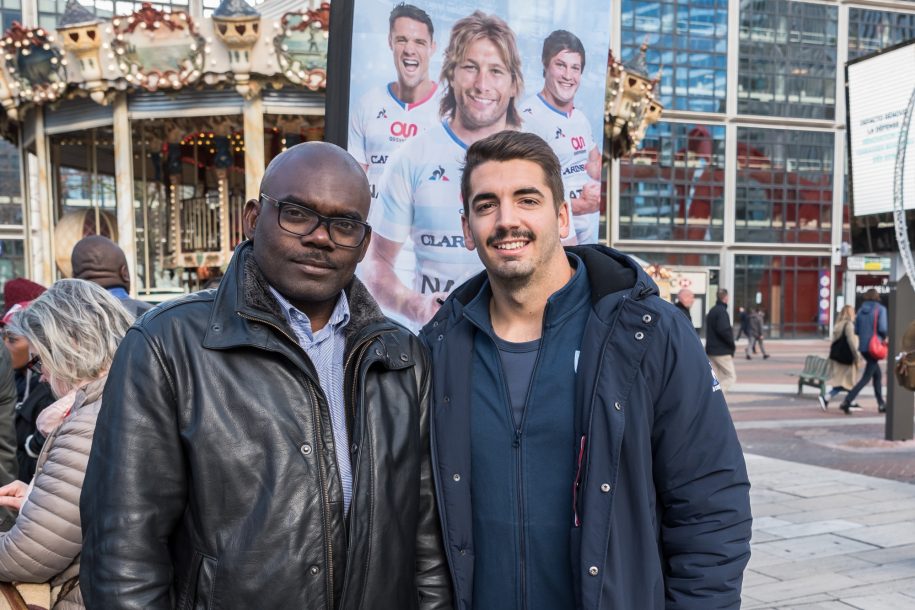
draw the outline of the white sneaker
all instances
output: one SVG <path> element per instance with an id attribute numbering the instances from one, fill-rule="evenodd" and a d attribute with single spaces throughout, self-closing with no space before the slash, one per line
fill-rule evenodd
<path id="1" fill-rule="evenodd" d="M 817 397 L 821 410 L 826 411 L 828 407 L 828 400 L 822 395 L 817 395 Z"/>

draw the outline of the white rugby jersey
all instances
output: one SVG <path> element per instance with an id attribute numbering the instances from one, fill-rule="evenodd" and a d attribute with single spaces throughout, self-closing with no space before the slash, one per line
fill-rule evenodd
<path id="1" fill-rule="evenodd" d="M 380 185 L 379 213 L 373 220 L 373 231 L 382 237 L 395 242 L 412 241 L 416 262 L 412 286 L 415 291 L 425 294 L 436 292 L 448 292 L 483 269 L 476 252 L 465 249 L 461 222 L 462 204 L 460 189 L 461 174 L 467 147 L 444 121 L 411 141 L 390 158 Z"/>
<path id="2" fill-rule="evenodd" d="M 527 98 L 519 107 L 523 123 L 521 130 L 537 134 L 548 143 L 556 154 L 560 162 L 565 193 L 570 205 L 574 205 L 574 200 L 580 197 L 585 184 L 593 180 L 587 173 L 586 168 L 589 152 L 596 146 L 590 124 L 582 112 L 575 109 L 566 113 L 548 104 L 540 94 L 538 93 Z M 599 211 L 589 214 L 573 216 L 573 225 L 579 243 L 597 243 L 599 234 Z"/>
<path id="3" fill-rule="evenodd" d="M 431 93 L 424 99 L 413 103 L 402 102 L 393 94 L 392 82 L 385 86 L 373 88 L 364 94 L 351 114 L 348 139 L 348 150 L 359 163 L 368 166 L 367 175 L 371 189 L 373 202 L 378 200 L 378 184 L 390 155 L 411 138 L 424 132 L 439 122 L 440 88 L 436 83 Z"/>

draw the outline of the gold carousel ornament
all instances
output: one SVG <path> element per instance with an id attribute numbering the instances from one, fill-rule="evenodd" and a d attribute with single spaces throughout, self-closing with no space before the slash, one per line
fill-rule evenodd
<path id="1" fill-rule="evenodd" d="M 101 21 L 85 8 L 76 0 L 68 0 L 65 10 L 57 27 L 57 31 L 64 50 L 72 54 L 78 61 L 79 71 L 82 77 L 84 89 L 89 90 L 91 98 L 96 102 L 102 104 L 106 103 L 106 92 L 107 86 L 103 79 L 101 60 L 102 34 L 100 30 Z"/>
<path id="2" fill-rule="evenodd" d="M 229 50 L 229 60 L 231 69 L 234 74 L 236 89 L 242 97 L 249 97 L 252 93 L 256 93 L 256 87 L 252 87 L 250 80 L 251 64 L 251 56 L 260 36 L 260 13 L 244 0 L 223 0 L 212 16 L 215 26 L 215 34 Z"/>
<path id="3" fill-rule="evenodd" d="M 10 78 L 9 87 L 11 94 L 23 102 L 45 103 L 55 101 L 61 97 L 67 87 L 66 61 L 54 43 L 54 38 L 42 28 L 23 28 L 18 22 L 14 22 L 6 32 L 3 39 L 3 45 L 6 71 Z"/>
<path id="4" fill-rule="evenodd" d="M 660 81 L 660 69 L 655 79 L 649 78 L 646 59 L 647 41 L 641 45 L 639 54 L 633 62 L 623 63 L 613 57 L 612 50 L 609 56 L 605 113 L 605 136 L 610 144 L 604 149 L 611 159 L 619 158 L 636 149 L 644 137 L 647 127 L 659 121 L 664 107 L 656 98 L 656 90 Z"/>

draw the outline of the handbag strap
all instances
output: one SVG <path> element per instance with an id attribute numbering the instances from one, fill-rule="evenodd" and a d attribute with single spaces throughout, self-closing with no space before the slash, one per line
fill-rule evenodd
<path id="1" fill-rule="evenodd" d="M 29 610 L 29 609 L 22 596 L 13 584 L 6 582 L 0 582 L 0 595 L 6 602 L 11 610 Z"/>

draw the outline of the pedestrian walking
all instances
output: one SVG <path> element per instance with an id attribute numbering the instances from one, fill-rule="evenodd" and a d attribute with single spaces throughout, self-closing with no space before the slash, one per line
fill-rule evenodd
<path id="1" fill-rule="evenodd" d="M 456 608 L 567 610 L 698 608 L 738 608 L 743 571 L 749 558 L 751 518 L 744 460 L 722 392 L 703 356 L 693 328 L 673 305 L 660 299 L 656 285 L 630 257 L 599 245 L 562 248 L 561 241 L 570 231 L 569 205 L 564 202 L 559 160 L 548 144 L 534 134 L 504 131 L 476 142 L 468 150 L 462 184 L 464 242 L 478 254 L 486 270 L 455 289 L 420 335 L 431 348 L 434 393 L 432 435 L 445 543 L 454 579 Z"/>
<path id="2" fill-rule="evenodd" d="M 371 200 L 367 176 L 351 155 L 330 143 L 310 142 L 291 147 L 271 161 L 262 180 L 259 197 L 246 202 L 242 219 L 246 240 L 237 249 L 218 290 L 195 293 L 146 313 L 128 332 L 112 366 L 82 499 L 84 543 L 81 577 L 87 602 L 92 608 L 355 608 L 442 609 L 453 607 L 433 493 L 427 417 L 430 377 L 427 354 L 415 336 L 387 319 L 354 273 L 372 234 L 365 221 Z"/>
<path id="3" fill-rule="evenodd" d="M 677 295 L 677 301 L 675 305 L 679 311 L 685 315 L 690 322 L 691 326 L 693 325 L 691 310 L 691 308 L 695 300 L 695 295 L 689 288 L 682 288 Z M 697 333 L 698 333 L 700 329 L 694 327 Z"/>
<path id="4" fill-rule="evenodd" d="M 873 383 L 874 390 L 879 412 L 883 413 L 886 409 L 882 391 L 882 373 L 879 365 L 881 360 L 887 356 L 873 353 L 872 338 L 879 344 L 886 339 L 888 330 L 887 323 L 887 310 L 879 301 L 879 294 L 876 289 L 871 288 L 864 294 L 864 302 L 859 310 L 855 319 L 855 332 L 859 339 L 858 351 L 862 354 L 865 361 L 865 367 L 860 379 L 854 387 L 849 391 L 840 407 L 847 415 L 851 415 L 851 409 L 855 399 L 860 392 L 869 382 Z"/>
<path id="5" fill-rule="evenodd" d="M 749 340 L 749 316 L 747 311 L 743 306 L 737 308 L 738 332 L 735 341 L 739 340 L 745 335 Z"/>
<path id="6" fill-rule="evenodd" d="M 736 344 L 733 336 L 733 332 L 727 311 L 727 305 L 729 297 L 727 289 L 718 289 L 716 303 L 709 311 L 706 318 L 707 333 L 706 342 L 706 353 L 713 369 L 724 391 L 727 392 L 736 382 L 737 377 L 734 362 L 734 355 L 736 351 Z"/>
<path id="7" fill-rule="evenodd" d="M 855 315 L 854 308 L 850 305 L 845 305 L 841 310 L 836 320 L 832 334 L 832 340 L 829 359 L 831 364 L 832 375 L 828 383 L 832 387 L 826 396 L 818 395 L 818 399 L 821 409 L 827 410 L 829 401 L 842 392 L 849 392 L 859 378 L 860 366 L 862 359 L 859 353 L 859 339 L 855 332 Z"/>
<path id="8" fill-rule="evenodd" d="M 752 359 L 751 353 L 757 353 L 757 345 L 765 360 L 771 357 L 766 353 L 764 345 L 764 338 L 765 314 L 763 308 L 759 308 L 755 311 L 751 311 L 747 316 L 748 320 L 748 342 L 745 353 L 748 360 Z"/>

